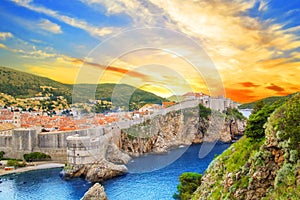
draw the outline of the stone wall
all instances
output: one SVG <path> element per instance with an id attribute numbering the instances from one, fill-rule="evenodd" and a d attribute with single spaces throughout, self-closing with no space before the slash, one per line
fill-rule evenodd
<path id="1" fill-rule="evenodd" d="M 67 151 L 68 163 L 72 165 L 76 165 L 87 164 L 95 162 L 101 160 L 106 159 L 107 151 L 111 145 L 116 145 L 120 139 L 121 129 L 114 127 L 110 127 L 94 129 L 89 129 L 86 133 L 78 134 L 73 135 L 66 138 L 68 144 Z"/>
<path id="2" fill-rule="evenodd" d="M 15 158 L 22 159 L 24 154 L 34 152 L 36 151 L 45 153 L 50 155 L 53 160 L 61 162 L 66 162 L 67 158 L 67 142 L 66 137 L 77 134 L 84 135 L 92 135 L 98 132 L 103 134 L 105 130 L 103 129 L 98 129 L 96 132 L 96 129 L 70 131 L 60 132 L 51 132 L 37 133 L 37 131 L 33 129 L 16 129 L 10 134 L 0 134 L 0 151 L 5 151 L 5 157 Z"/>

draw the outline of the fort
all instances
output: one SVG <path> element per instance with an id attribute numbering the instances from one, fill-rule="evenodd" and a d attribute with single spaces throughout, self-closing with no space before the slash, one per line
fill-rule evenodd
<path id="1" fill-rule="evenodd" d="M 74 165 L 90 163 L 105 158 L 110 145 L 120 147 L 122 129 L 125 129 L 137 124 L 142 123 L 146 120 L 153 118 L 158 115 L 163 116 L 170 112 L 197 106 L 200 103 L 214 110 L 222 111 L 227 109 L 229 107 L 237 107 L 230 99 L 220 98 L 208 98 L 204 97 L 199 99 L 189 99 L 180 103 L 158 111 L 142 118 L 137 120 L 123 121 L 117 123 L 90 128 L 78 130 L 62 131 L 42 132 L 38 129 L 24 128 L 18 128 L 0 131 L 0 151 L 4 151 L 6 157 L 22 159 L 25 153 L 38 152 L 42 152 L 51 156 L 52 160 L 65 163 L 66 162 Z M 13 123 L 18 123 L 17 121 Z"/>

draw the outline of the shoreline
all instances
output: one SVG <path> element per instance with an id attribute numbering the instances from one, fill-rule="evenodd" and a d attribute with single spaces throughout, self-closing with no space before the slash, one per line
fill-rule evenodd
<path id="1" fill-rule="evenodd" d="M 17 173 L 21 173 L 31 171 L 43 169 L 47 169 L 56 168 L 64 167 L 64 164 L 60 163 L 52 162 L 37 162 L 33 164 L 35 165 L 33 166 L 28 166 L 20 168 L 14 169 L 16 170 L 11 170 L 7 171 L 3 169 L 0 169 L 0 178 L 5 175 Z"/>

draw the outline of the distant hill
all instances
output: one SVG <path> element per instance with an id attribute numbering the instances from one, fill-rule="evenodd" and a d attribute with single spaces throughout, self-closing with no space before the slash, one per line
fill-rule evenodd
<path id="1" fill-rule="evenodd" d="M 183 99 L 183 97 L 179 95 L 173 95 L 167 98 L 169 101 L 178 102 L 182 101 Z"/>
<path id="2" fill-rule="evenodd" d="M 97 86 L 88 84 L 79 84 L 75 85 L 75 92 L 76 100 L 78 101 L 95 98 L 95 99 L 111 101 L 115 106 L 125 106 L 130 105 L 127 103 L 133 104 L 131 109 L 140 107 L 148 103 L 160 104 L 165 101 L 169 101 L 166 99 L 158 96 L 154 94 L 134 87 L 126 84 L 120 84 L 106 83 L 104 84 L 98 84 Z M 95 87 L 96 87 L 96 91 L 93 91 Z"/>
<path id="3" fill-rule="evenodd" d="M 19 71 L 4 67 L 0 67 L 0 92 L 11 95 L 12 96 L 18 98 L 34 97 L 37 93 L 43 92 L 42 86 L 49 86 L 53 88 L 58 88 L 52 91 L 57 96 L 64 96 L 67 98 L 71 98 L 71 92 L 72 86 L 70 85 L 63 84 L 47 78 Z"/>
<path id="4" fill-rule="evenodd" d="M 111 101 L 112 94 L 114 94 L 113 101 L 121 105 L 126 104 L 128 100 L 137 106 L 141 106 L 147 103 L 160 103 L 163 101 L 168 101 L 168 100 L 146 91 L 135 88 L 135 87 L 124 84 L 98 84 L 97 86 L 93 85 L 85 84 L 79 84 L 75 85 L 69 84 L 65 84 L 52 80 L 48 78 L 35 75 L 4 67 L 0 67 L 0 92 L 10 95 L 16 98 L 22 98 L 33 97 L 38 94 L 42 94 L 46 92 L 51 93 L 55 96 L 63 96 L 67 99 L 69 103 L 72 103 L 72 99 L 73 87 L 77 88 L 75 94 L 78 98 L 83 95 L 86 95 L 84 99 L 87 99 L 87 95 L 90 95 L 89 98 L 94 99 L 93 94 L 97 100 L 98 99 Z M 49 89 L 46 88 L 42 86 L 47 86 L 51 88 Z M 91 90 L 96 87 L 96 92 Z"/>
<path id="5" fill-rule="evenodd" d="M 264 100 L 262 101 L 266 104 L 271 104 L 280 99 L 286 98 L 286 99 L 295 94 L 290 94 L 286 96 L 274 96 L 268 97 L 263 99 L 248 103 L 242 104 L 239 106 L 239 109 L 253 109 L 253 108 L 256 102 L 257 103 L 259 101 Z"/>

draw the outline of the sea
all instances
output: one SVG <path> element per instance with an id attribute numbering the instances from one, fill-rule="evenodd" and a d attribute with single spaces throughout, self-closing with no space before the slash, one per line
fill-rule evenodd
<path id="1" fill-rule="evenodd" d="M 110 200 L 169 200 L 173 200 L 173 194 L 177 192 L 177 186 L 179 183 L 179 176 L 184 172 L 194 172 L 203 173 L 216 155 L 220 154 L 231 145 L 224 143 L 212 143 L 208 145 L 199 144 L 188 146 L 183 146 L 171 150 L 167 153 L 163 154 L 150 154 L 131 160 L 128 164 L 129 173 L 102 183 L 104 185 L 106 194 Z M 92 184 L 80 178 L 65 180 L 58 175 L 62 168 L 53 168 L 6 175 L 0 177 L 0 200 L 79 200 L 90 187 Z M 203 151 L 203 149 L 208 149 L 208 151 Z"/>

